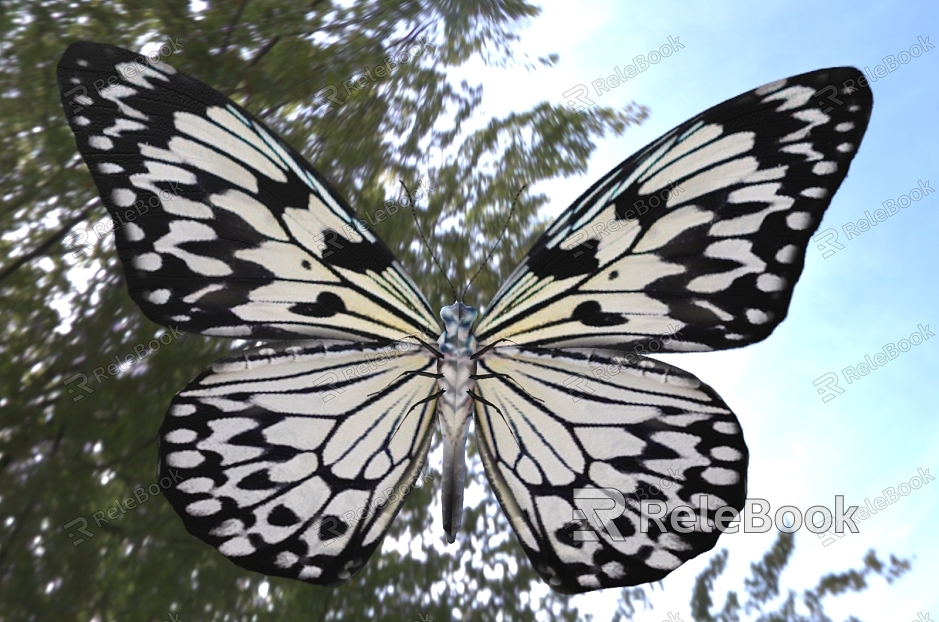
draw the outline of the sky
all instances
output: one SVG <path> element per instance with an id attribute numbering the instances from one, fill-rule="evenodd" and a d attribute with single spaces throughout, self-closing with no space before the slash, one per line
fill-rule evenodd
<path id="1" fill-rule="evenodd" d="M 600 1 L 549 4 L 522 31 L 517 50 L 533 58 L 555 52 L 561 56 L 557 67 L 530 72 L 469 66 L 464 78 L 484 85 L 483 116 L 502 115 L 546 101 L 565 104 L 565 92 L 583 83 L 597 103 L 620 108 L 633 100 L 651 107 L 651 119 L 622 136 L 601 138 L 586 175 L 548 182 L 533 189 L 552 197 L 544 216 L 552 218 L 612 167 L 671 128 L 711 106 L 770 81 L 829 66 L 853 65 L 871 75 L 877 66 L 918 44 L 928 49 L 873 82 L 874 109 L 869 128 L 848 175 L 826 213 L 819 230 L 835 229 L 839 248 L 827 238 L 812 243 L 786 319 L 766 341 L 733 351 L 660 357 L 696 375 L 715 389 L 739 417 L 750 452 L 748 497 L 767 499 L 774 510 L 781 505 L 834 507 L 836 494 L 849 505 L 875 504 L 886 488 L 909 492 L 858 524 L 860 533 L 822 539 L 805 529 L 797 531 L 795 553 L 782 579 L 783 590 L 811 588 L 822 574 L 860 567 L 865 552 L 874 548 L 882 561 L 891 554 L 912 559 L 912 571 L 891 585 L 876 577 L 863 593 L 826 600 L 826 611 L 837 621 L 854 614 L 865 620 L 916 620 L 920 612 L 939 618 L 939 540 L 929 516 L 939 516 L 939 480 L 908 489 L 912 477 L 939 477 L 939 381 L 939 293 L 935 284 L 939 250 L 939 193 L 930 193 L 865 232 L 856 223 L 890 200 L 902 204 L 913 189 L 939 187 L 939 119 L 935 105 L 939 98 L 939 4 L 863 2 L 713 2 L 676 0 L 651 3 Z M 637 613 L 639 622 L 660 622 L 670 613 L 688 621 L 692 582 L 712 555 L 707 553 L 674 571 L 653 594 L 654 611 Z M 723 534 L 717 544 L 730 550 L 729 568 L 714 592 L 720 606 L 728 589 L 741 590 L 751 562 L 760 559 L 777 537 L 772 533 Z M 598 96 L 590 84 L 671 40 L 685 46 L 627 82 Z M 608 590 L 573 601 L 599 620 L 610 620 L 619 590 Z M 850 375 L 865 359 L 880 360 L 897 345 L 896 356 L 865 375 Z M 835 373 L 841 393 L 819 394 L 816 380 Z M 917 345 L 901 341 L 918 332 L 928 338 Z"/>

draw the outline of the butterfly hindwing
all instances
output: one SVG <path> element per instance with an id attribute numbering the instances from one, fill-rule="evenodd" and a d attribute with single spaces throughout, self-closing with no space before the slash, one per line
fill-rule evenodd
<path id="1" fill-rule="evenodd" d="M 771 83 L 718 105 L 684 123 L 628 159 L 597 182 L 551 225 L 497 294 L 478 325 L 475 336 L 483 344 L 506 338 L 519 345 L 589 347 L 648 342 L 672 325 L 680 328 L 681 338 L 671 340 L 666 350 L 697 351 L 739 347 L 764 339 L 785 317 L 795 284 L 802 271 L 806 247 L 858 149 L 872 110 L 871 89 L 854 87 L 863 76 L 854 68 L 834 68 L 808 73 Z M 831 99 L 818 93 L 834 88 L 838 94 Z"/>
<path id="2" fill-rule="evenodd" d="M 436 370 L 434 358 L 411 342 L 372 347 L 340 342 L 297 342 L 292 345 L 252 350 L 220 359 L 175 397 L 159 434 L 160 476 L 176 483 L 165 492 L 189 532 L 212 545 L 236 563 L 251 570 L 327 585 L 341 584 L 359 569 L 381 542 L 426 457 L 433 429 L 433 402 L 421 403 L 435 390 L 435 379 L 412 372 Z"/>
<path id="3" fill-rule="evenodd" d="M 688 506 L 697 517 L 703 504 L 707 519 L 714 520 L 716 510 L 724 506 L 742 510 L 746 496 L 747 450 L 737 418 L 714 391 L 691 374 L 661 362 L 599 350 L 548 350 L 499 347 L 480 361 L 480 373 L 494 376 L 479 381 L 476 414 L 478 446 L 491 484 L 533 566 L 554 589 L 570 594 L 603 588 L 635 585 L 659 580 L 686 561 L 713 548 L 721 532 L 698 524 L 687 534 L 672 528 L 672 515 L 678 506 Z M 663 531 L 653 522 L 644 534 L 639 519 L 641 499 L 664 502 Z"/>
<path id="4" fill-rule="evenodd" d="M 140 56 L 116 47 L 85 42 L 70 45 L 59 64 L 58 78 L 63 104 L 77 143 L 116 226 L 117 245 L 132 297 L 152 321 L 203 334 L 251 339 L 318 338 L 378 340 L 439 333 L 439 322 L 428 304 L 386 245 L 362 224 L 345 201 L 305 159 L 248 112 L 209 86 L 160 62 L 139 62 Z"/>

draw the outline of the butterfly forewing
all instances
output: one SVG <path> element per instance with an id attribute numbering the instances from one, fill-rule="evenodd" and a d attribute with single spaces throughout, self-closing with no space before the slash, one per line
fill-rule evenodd
<path id="1" fill-rule="evenodd" d="M 672 339 L 666 349 L 673 351 L 710 350 L 738 347 L 764 339 L 785 317 L 794 286 L 802 270 L 806 247 L 857 151 L 872 111 L 871 90 L 843 85 L 857 84 L 863 75 L 854 68 L 834 68 L 808 73 L 766 85 L 716 106 L 681 125 L 620 164 L 577 200 L 544 234 L 494 298 L 475 332 L 481 345 L 506 338 L 517 344 L 544 346 L 601 347 L 654 340 L 670 326 L 680 328 L 681 338 Z M 816 93 L 837 87 L 833 100 Z"/>
<path id="2" fill-rule="evenodd" d="M 720 532 L 705 525 L 722 506 L 742 510 L 746 494 L 747 449 L 737 419 L 718 395 L 694 376 L 675 367 L 648 359 L 626 358 L 612 351 L 570 349 L 553 351 L 500 348 L 480 360 L 480 372 L 497 375 L 478 382 L 478 392 L 490 405 L 478 400 L 476 410 L 478 443 L 489 480 L 534 567 L 554 589 L 568 593 L 645 583 L 661 579 L 684 562 L 714 547 Z M 644 533 L 640 521 L 640 501 L 652 499 L 664 503 L 663 531 L 653 522 Z M 699 518 L 690 534 L 673 529 L 672 513 L 680 506 L 688 506 Z M 594 518 L 593 510 L 604 509 L 602 522 Z"/>
<path id="3" fill-rule="evenodd" d="M 165 492 L 190 533 L 210 543 L 236 563 L 251 570 L 327 585 L 341 584 L 359 569 L 381 542 L 426 457 L 433 428 L 433 403 L 419 403 L 435 390 L 435 379 L 413 373 L 435 371 L 436 360 L 412 344 L 394 344 L 379 348 L 336 342 L 299 342 L 294 345 L 248 351 L 216 362 L 175 397 L 160 432 L 161 475 L 177 483 Z"/>
<path id="4" fill-rule="evenodd" d="M 126 50 L 96 43 L 71 44 L 58 65 L 58 80 L 67 117 L 104 202 L 115 221 L 117 244 L 132 297 L 153 321 L 208 335 L 251 338 L 346 338 L 366 341 L 394 339 L 410 334 L 437 337 L 440 325 L 428 304 L 385 244 L 366 228 L 344 201 L 306 160 L 257 119 L 223 95 L 162 62 L 151 63 Z"/>

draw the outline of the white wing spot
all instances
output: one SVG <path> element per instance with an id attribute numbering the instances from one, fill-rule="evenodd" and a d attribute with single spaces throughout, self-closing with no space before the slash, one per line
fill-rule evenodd
<path id="1" fill-rule="evenodd" d="M 236 338 L 250 336 L 252 331 L 250 326 L 226 326 L 224 327 L 216 327 L 207 329 L 200 331 L 202 334 L 210 336 L 229 337 Z"/>
<path id="2" fill-rule="evenodd" d="M 853 130 L 855 126 L 854 122 L 844 122 L 837 124 L 834 128 L 836 132 L 844 133 Z"/>
<path id="3" fill-rule="evenodd" d="M 723 461 L 738 461 L 742 459 L 742 453 L 738 450 L 734 448 L 726 446 L 720 446 L 712 449 L 710 453 L 713 458 Z"/>
<path id="4" fill-rule="evenodd" d="M 612 578 L 617 579 L 623 577 L 625 574 L 625 570 L 622 564 L 618 562 L 608 562 L 602 566 L 602 570 L 604 573 Z"/>
<path id="5" fill-rule="evenodd" d="M 733 422 L 727 421 L 719 421 L 714 423 L 713 428 L 716 432 L 723 434 L 735 435 L 739 433 L 739 425 Z"/>
<path id="6" fill-rule="evenodd" d="M 162 259 L 160 255 L 156 253 L 151 252 L 147 253 L 144 253 L 135 257 L 133 263 L 135 268 L 142 271 L 153 272 L 159 270 L 162 266 Z"/>
<path id="7" fill-rule="evenodd" d="M 671 570 L 676 568 L 681 565 L 682 561 L 675 555 L 666 551 L 658 550 L 651 554 L 646 561 L 646 565 L 652 568 L 667 570 Z"/>
<path id="8" fill-rule="evenodd" d="M 186 506 L 187 513 L 194 516 L 205 516 L 215 514 L 222 509 L 222 503 L 217 499 L 211 498 L 194 502 Z"/>
<path id="9" fill-rule="evenodd" d="M 296 564 L 299 558 L 296 554 L 288 551 L 281 551 L 275 559 L 275 565 L 280 568 L 288 568 Z"/>
<path id="10" fill-rule="evenodd" d="M 121 166 L 115 163 L 107 162 L 102 162 L 97 165 L 98 171 L 102 174 L 117 174 L 124 173 L 125 169 Z"/>
<path id="11" fill-rule="evenodd" d="M 817 175 L 827 175 L 835 173 L 838 169 L 837 167 L 837 163 L 830 161 L 822 161 L 817 163 L 812 167 L 812 172 Z"/>
<path id="12" fill-rule="evenodd" d="M 807 212 L 792 212 L 786 218 L 787 226 L 793 230 L 806 230 L 813 222 L 811 214 Z"/>
<path id="13" fill-rule="evenodd" d="M 855 148 L 854 144 L 850 143 L 840 143 L 836 148 L 838 152 L 844 153 L 848 153 L 854 150 Z"/>
<path id="14" fill-rule="evenodd" d="M 811 143 L 807 142 L 802 142 L 782 147 L 780 151 L 793 154 L 800 154 L 805 156 L 805 161 L 815 161 L 820 160 L 825 156 L 820 152 L 816 151 Z"/>
<path id="15" fill-rule="evenodd" d="M 818 109 L 809 108 L 797 111 L 791 116 L 796 119 L 808 123 L 803 128 L 779 139 L 780 144 L 797 140 L 803 140 L 810 134 L 813 128 L 824 125 L 830 121 L 831 118 Z"/>
<path id="16" fill-rule="evenodd" d="M 160 289 L 147 293 L 146 297 L 148 301 L 154 304 L 161 305 L 169 301 L 171 297 L 171 291 L 167 289 Z"/>
<path id="17" fill-rule="evenodd" d="M 739 482 L 739 474 L 733 470 L 721 467 L 709 467 L 700 473 L 703 480 L 714 485 L 731 485 Z"/>
<path id="18" fill-rule="evenodd" d="M 758 325 L 763 324 L 769 321 L 769 316 L 765 311 L 751 308 L 752 309 L 747 309 L 745 313 L 748 321 L 752 324 Z"/>
<path id="19" fill-rule="evenodd" d="M 201 452 L 193 450 L 187 450 L 168 454 L 167 459 L 167 464 L 172 467 L 181 468 L 193 468 L 204 462 L 205 458 Z"/>
<path id="20" fill-rule="evenodd" d="M 228 537 L 238 535 L 245 531 L 245 526 L 242 520 L 236 519 L 228 519 L 210 531 L 210 535 L 218 537 Z"/>
<path id="21" fill-rule="evenodd" d="M 810 187 L 803 189 L 800 193 L 800 195 L 808 198 L 821 199 L 825 198 L 827 195 L 827 189 L 820 187 Z"/>
<path id="22" fill-rule="evenodd" d="M 754 90 L 754 94 L 758 96 L 764 96 L 778 90 L 783 87 L 787 83 L 787 79 L 783 79 L 768 83 Z"/>
<path id="23" fill-rule="evenodd" d="M 138 131 L 147 129 L 147 126 L 137 121 L 121 118 L 117 118 L 112 126 L 103 130 L 106 135 L 118 138 L 121 138 L 121 132 L 126 131 Z"/>
<path id="24" fill-rule="evenodd" d="M 792 263 L 798 255 L 799 248 L 795 245 L 790 244 L 785 246 L 777 252 L 775 258 L 777 262 L 785 264 Z"/>
<path id="25" fill-rule="evenodd" d="M 175 444 L 190 443 L 198 437 L 196 431 L 188 429 L 176 429 L 166 434 L 164 437 L 165 441 Z"/>
<path id="26" fill-rule="evenodd" d="M 105 136 L 91 136 L 88 140 L 89 146 L 95 149 L 106 151 L 113 149 L 113 141 L 109 138 Z"/>
<path id="27" fill-rule="evenodd" d="M 182 417 L 189 416 L 197 412 L 197 408 L 191 404 L 176 404 L 170 408 L 169 413 L 172 416 Z"/>
<path id="28" fill-rule="evenodd" d="M 771 292 L 783 290 L 786 284 L 785 280 L 777 275 L 769 273 L 765 273 L 758 276 L 756 284 L 758 289 L 765 292 Z"/>
<path id="29" fill-rule="evenodd" d="M 238 537 L 227 541 L 218 546 L 218 550 L 224 555 L 230 557 L 237 557 L 249 555 L 255 552 L 255 548 L 251 545 L 249 540 L 245 537 Z"/>
<path id="30" fill-rule="evenodd" d="M 125 235 L 129 241 L 137 242 L 145 238 L 145 233 L 141 227 L 133 223 L 129 223 L 125 225 L 124 230 Z"/>
<path id="31" fill-rule="evenodd" d="M 176 487 L 179 491 L 189 494 L 205 493 L 215 489 L 215 482 L 211 478 L 205 477 L 197 477 L 180 482 Z"/>
<path id="32" fill-rule="evenodd" d="M 763 102 L 768 102 L 782 99 L 786 100 L 775 109 L 779 112 L 799 108 L 808 103 L 816 89 L 801 85 L 793 85 L 778 92 L 764 98 Z M 792 115 L 796 118 L 800 118 L 800 113 L 813 112 L 821 112 L 810 109 L 808 110 L 800 110 Z"/>
<path id="33" fill-rule="evenodd" d="M 315 579 L 321 575 L 322 571 L 319 567 L 313 566 L 305 566 L 298 574 L 298 578 L 302 580 Z M 339 573 L 340 575 L 349 573 Z"/>

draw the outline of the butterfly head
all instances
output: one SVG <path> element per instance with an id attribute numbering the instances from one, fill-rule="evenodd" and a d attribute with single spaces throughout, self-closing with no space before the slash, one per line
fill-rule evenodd
<path id="1" fill-rule="evenodd" d="M 444 323 L 446 331 L 450 333 L 465 332 L 469 331 L 478 316 L 478 312 L 475 308 L 465 305 L 459 301 L 453 304 L 442 308 L 440 312 L 440 316 Z"/>

